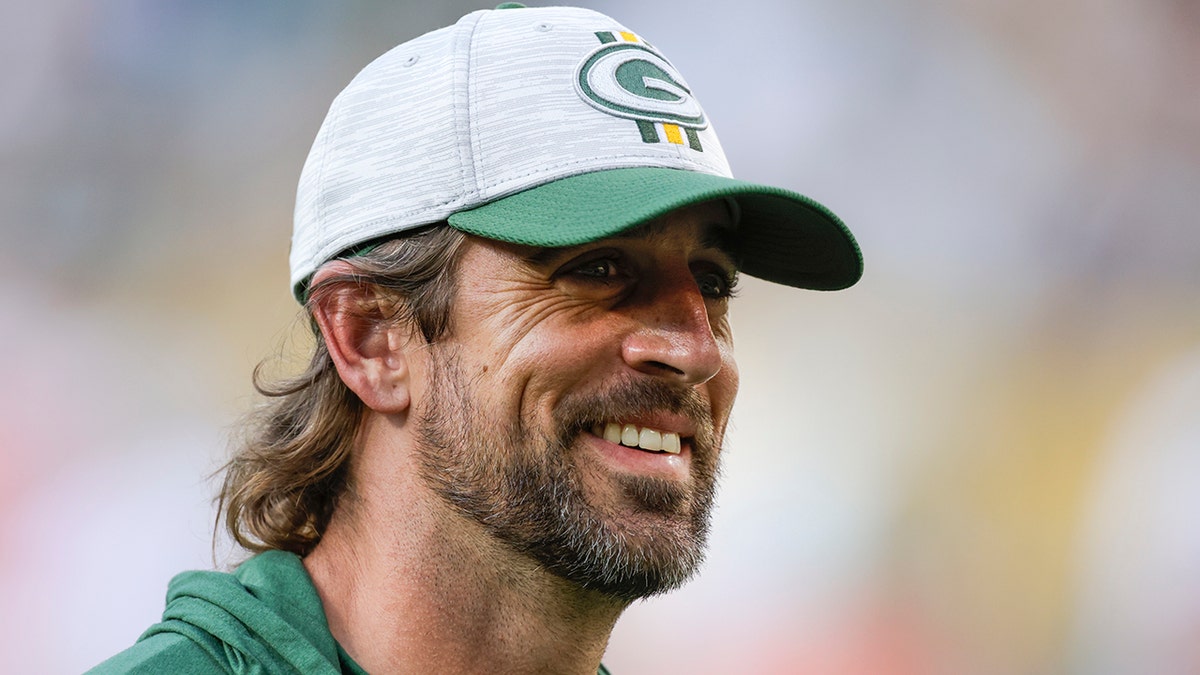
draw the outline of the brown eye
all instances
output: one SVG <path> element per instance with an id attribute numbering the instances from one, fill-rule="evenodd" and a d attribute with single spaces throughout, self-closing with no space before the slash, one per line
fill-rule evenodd
<path id="1" fill-rule="evenodd" d="M 589 260 L 573 268 L 570 273 L 575 275 L 602 279 L 611 277 L 616 275 L 616 265 L 615 261 L 609 258 L 599 258 L 597 259 Z"/>
<path id="2" fill-rule="evenodd" d="M 587 251 L 562 265 L 553 274 L 556 284 L 573 296 L 598 300 L 614 300 L 623 296 L 637 284 L 637 270 L 628 258 L 619 251 L 607 246 L 605 249 Z"/>
<path id="3" fill-rule="evenodd" d="M 701 294 L 708 298 L 715 299 L 724 299 L 733 296 L 737 281 L 736 273 L 728 273 L 716 270 L 710 270 L 696 274 L 696 282 Z"/>

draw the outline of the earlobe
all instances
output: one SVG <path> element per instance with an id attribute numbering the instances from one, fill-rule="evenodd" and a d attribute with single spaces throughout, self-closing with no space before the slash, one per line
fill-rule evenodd
<path id="1" fill-rule="evenodd" d="M 314 318 L 324 338 L 328 350 L 342 380 L 370 409 L 380 413 L 391 414 L 405 412 L 410 404 L 410 374 L 406 349 L 410 336 L 405 328 L 382 317 L 377 310 L 376 289 L 357 285 L 346 285 L 314 296 Z"/>

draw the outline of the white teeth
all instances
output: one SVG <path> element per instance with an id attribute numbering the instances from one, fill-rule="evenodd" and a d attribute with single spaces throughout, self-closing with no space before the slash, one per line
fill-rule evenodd
<path id="1" fill-rule="evenodd" d="M 635 425 L 629 424 L 622 425 L 610 422 L 602 426 L 596 425 L 592 430 L 595 435 L 600 436 L 609 442 L 656 452 L 661 451 L 678 455 L 681 451 L 681 442 L 679 433 L 663 432 L 649 428 L 639 428 Z"/>
<path id="2" fill-rule="evenodd" d="M 610 422 L 605 425 L 603 433 L 603 437 L 607 442 L 620 444 L 622 435 L 621 430 L 621 426 L 615 423 Z"/>
<path id="3" fill-rule="evenodd" d="M 662 449 L 662 435 L 658 432 L 649 428 L 643 428 L 639 436 L 638 446 L 644 450 L 658 451 Z"/>
<path id="4" fill-rule="evenodd" d="M 631 424 L 627 424 L 622 428 L 621 435 L 621 444 L 631 447 L 637 447 L 639 440 L 639 435 L 637 427 Z"/>
<path id="5" fill-rule="evenodd" d="M 673 454 L 679 454 L 681 451 L 681 444 L 679 435 L 675 433 L 665 433 L 662 437 L 662 449 L 666 452 Z"/>

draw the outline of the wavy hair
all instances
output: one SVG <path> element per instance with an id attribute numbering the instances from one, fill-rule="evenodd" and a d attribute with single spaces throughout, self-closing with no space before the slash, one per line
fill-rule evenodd
<path id="1" fill-rule="evenodd" d="M 247 415 L 231 458 L 222 468 L 224 479 L 217 500 L 217 526 L 222 522 L 237 544 L 255 553 L 276 548 L 304 556 L 316 546 L 349 485 L 349 459 L 364 412 L 364 403 L 342 382 L 313 316 L 313 308 L 345 286 L 372 287 L 377 302 L 362 308 L 362 320 L 391 323 L 410 322 L 430 344 L 448 331 L 451 305 L 456 291 L 455 269 L 464 235 L 443 223 L 410 235 L 373 243 L 339 257 L 355 270 L 327 278 L 307 289 L 306 310 L 316 341 L 310 365 L 300 374 L 274 382 L 265 378 L 263 361 L 254 369 L 253 386 L 266 399 Z"/>

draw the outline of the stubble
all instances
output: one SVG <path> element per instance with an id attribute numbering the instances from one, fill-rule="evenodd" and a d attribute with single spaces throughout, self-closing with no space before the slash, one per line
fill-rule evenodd
<path id="1" fill-rule="evenodd" d="M 481 409 L 470 392 L 474 389 L 451 354 L 439 354 L 432 358 L 430 395 L 414 412 L 423 481 L 458 511 L 479 523 L 488 533 L 568 581 L 627 602 L 676 589 L 694 574 L 703 561 L 718 470 L 718 441 L 709 409 L 697 390 L 649 378 L 622 381 L 597 392 L 576 392 L 564 397 L 556 408 L 551 430 L 531 419 L 501 420 Z M 691 441 L 690 481 L 681 482 L 647 476 L 623 475 L 615 478 L 616 488 L 634 513 L 621 513 L 589 496 L 577 454 L 580 435 L 603 422 L 633 418 L 658 410 L 688 416 L 698 429 Z"/>

